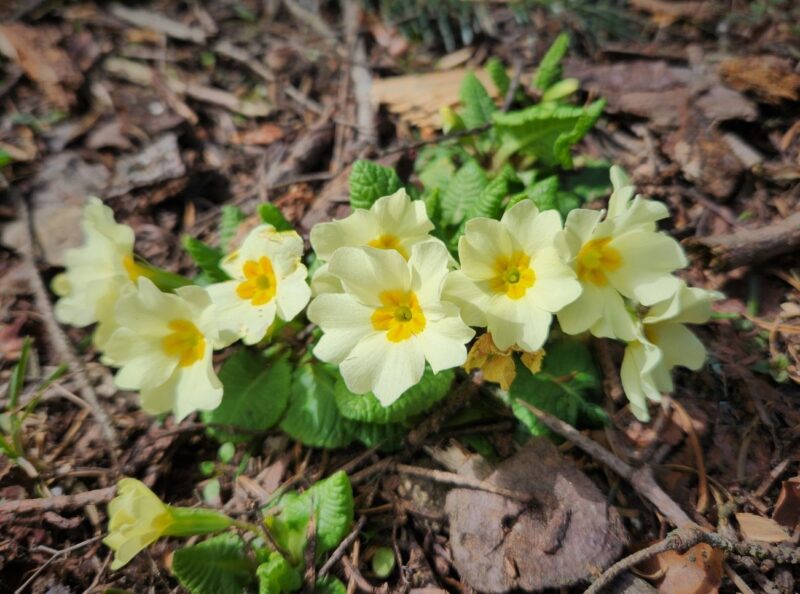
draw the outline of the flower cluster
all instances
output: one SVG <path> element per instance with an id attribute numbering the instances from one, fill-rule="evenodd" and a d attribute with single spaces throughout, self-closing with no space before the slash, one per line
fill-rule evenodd
<path id="1" fill-rule="evenodd" d="M 61 296 L 54 309 L 60 322 L 81 326 L 98 323 L 94 344 L 103 352 L 105 362 L 120 368 L 114 379 L 119 388 L 140 391 L 142 409 L 154 414 L 173 411 L 178 421 L 193 411 L 215 409 L 221 401 L 223 388 L 213 368 L 212 352 L 239 339 L 249 345 L 263 338 L 277 317 L 288 322 L 304 308 L 310 297 L 306 268 L 301 262 L 303 242 L 296 232 L 279 232 L 269 225 L 261 225 L 250 232 L 239 249 L 224 258 L 221 267 L 232 279 L 205 287 L 195 286 L 175 287 L 176 277 L 135 259 L 133 253 L 134 234 L 132 228 L 115 223 L 112 211 L 97 198 L 91 198 L 86 206 L 82 224 L 85 236 L 84 246 L 66 252 L 67 271 L 54 281 L 54 290 Z"/>
<path id="2" fill-rule="evenodd" d="M 153 414 L 172 410 L 179 419 L 196 410 L 218 407 L 224 391 L 212 364 L 213 351 L 239 340 L 250 346 L 262 342 L 277 318 L 288 322 L 301 313 L 314 294 L 306 316 L 323 331 L 313 351 L 318 359 L 337 365 L 348 390 L 357 394 L 372 393 L 387 407 L 421 379 L 427 366 L 434 373 L 453 367 L 483 368 L 485 377 L 507 389 L 515 376 L 512 352 L 521 352 L 524 364 L 537 370 L 554 319 L 565 334 L 590 333 L 596 337 L 623 340 L 627 345 L 620 377 L 636 417 L 648 419 L 647 401 L 659 401 L 661 393 L 672 389 L 670 369 L 678 364 L 695 370 L 704 362 L 705 348 L 683 324 L 706 322 L 716 294 L 685 286 L 673 273 L 688 262 L 676 240 L 657 229 L 657 221 L 668 216 L 666 206 L 638 195 L 621 169 L 611 168 L 613 191 L 607 211 L 573 209 L 563 223 L 558 210 L 540 211 L 531 200 L 522 200 L 508 208 L 499 220 L 479 216 L 466 221 L 458 242 L 457 261 L 437 236 L 423 201 L 411 199 L 403 189 L 376 200 L 368 210 L 357 208 L 346 218 L 314 226 L 309 237 L 318 262 L 309 288 L 301 238 L 295 231 L 280 231 L 266 223 L 251 230 L 237 249 L 220 260 L 219 271 L 227 280 L 204 287 L 189 285 L 133 257 L 133 230 L 115 222 L 111 210 L 94 197 L 88 201 L 83 222 L 86 244 L 66 254 L 67 270 L 53 283 L 61 297 L 55 308 L 58 320 L 78 326 L 99 323 L 95 341 L 106 361 L 120 368 L 115 378 L 119 387 L 140 391 L 142 407 Z M 468 356 L 467 345 L 476 334 L 472 327 L 487 329 Z"/>

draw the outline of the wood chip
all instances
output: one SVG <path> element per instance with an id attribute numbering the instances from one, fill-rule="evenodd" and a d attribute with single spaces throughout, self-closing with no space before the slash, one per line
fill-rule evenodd
<path id="1" fill-rule="evenodd" d="M 769 543 L 791 542 L 791 537 L 775 520 L 748 513 L 737 513 L 735 516 L 740 528 L 742 534 L 746 540 L 750 540 Z"/>

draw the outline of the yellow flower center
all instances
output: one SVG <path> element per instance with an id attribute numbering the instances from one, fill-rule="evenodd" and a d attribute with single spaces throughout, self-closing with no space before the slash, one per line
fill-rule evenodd
<path id="1" fill-rule="evenodd" d="M 489 281 L 490 287 L 494 292 L 503 293 L 508 297 L 515 300 L 522 298 L 528 289 L 534 285 L 536 277 L 534 272 L 530 267 L 530 256 L 523 252 L 519 251 L 513 253 L 511 257 L 501 256 L 497 258 L 494 264 L 496 276 Z"/>
<path id="2" fill-rule="evenodd" d="M 162 343 L 162 347 L 165 353 L 170 356 L 179 358 L 179 365 L 184 368 L 191 365 L 203 358 L 205 351 L 205 339 L 203 335 L 191 321 L 183 319 L 169 321 L 168 327 L 172 332 L 163 338 Z"/>
<path id="3" fill-rule="evenodd" d="M 271 261 L 267 256 L 263 256 L 256 260 L 247 260 L 243 265 L 243 273 L 246 279 L 239 284 L 236 289 L 237 295 L 244 300 L 250 300 L 253 306 L 259 306 L 264 305 L 273 299 L 276 293 L 277 285 L 277 281 Z"/>
<path id="4" fill-rule="evenodd" d="M 398 252 L 407 260 L 409 256 L 407 252 L 400 244 L 400 239 L 395 235 L 387 233 L 379 236 L 368 243 L 369 246 L 381 249 L 392 249 Z"/>
<path id="5" fill-rule="evenodd" d="M 136 282 L 138 278 L 143 276 L 147 278 L 150 278 L 149 272 L 144 267 L 137 263 L 132 255 L 126 255 L 123 259 L 123 265 L 131 281 Z"/>
<path id="6" fill-rule="evenodd" d="M 374 310 L 371 318 L 373 329 L 381 331 L 386 331 L 388 340 L 392 342 L 400 342 L 422 332 L 426 325 L 426 319 L 413 290 L 408 292 L 397 290 L 391 291 L 383 291 L 379 296 L 382 306 Z"/>
<path id="7" fill-rule="evenodd" d="M 584 282 L 590 282 L 598 286 L 605 286 L 608 282 L 606 273 L 615 271 L 622 266 L 622 258 L 619 251 L 609 246 L 611 238 L 604 238 L 591 240 L 583 245 L 577 256 L 577 274 L 579 279 Z"/>

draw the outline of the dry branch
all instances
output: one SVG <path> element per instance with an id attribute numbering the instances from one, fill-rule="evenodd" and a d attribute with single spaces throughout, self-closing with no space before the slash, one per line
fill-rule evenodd
<path id="1" fill-rule="evenodd" d="M 116 486 L 104 488 L 70 495 L 62 495 L 43 498 L 27 499 L 0 502 L 0 515 L 9 514 L 42 513 L 48 511 L 56 511 L 81 508 L 90 505 L 96 505 L 109 502 L 115 496 Z"/>
<path id="2" fill-rule="evenodd" d="M 684 241 L 686 248 L 701 258 L 704 263 L 717 270 L 724 270 L 761 262 L 777 256 L 789 253 L 800 248 L 800 211 L 785 219 L 773 224 L 756 229 L 748 229 L 729 234 L 690 238 Z"/>

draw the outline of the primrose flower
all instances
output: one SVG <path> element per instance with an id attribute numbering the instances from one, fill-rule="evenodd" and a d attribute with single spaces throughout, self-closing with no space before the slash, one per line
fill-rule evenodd
<path id="1" fill-rule="evenodd" d="M 212 348 L 221 346 L 213 307 L 207 290 L 196 286 L 180 287 L 174 294 L 162 293 L 148 278 L 140 277 L 135 290 L 126 291 L 118 300 L 115 313 L 119 327 L 106 343 L 106 352 L 115 365 L 121 368 L 114 378 L 119 388 L 140 391 L 142 409 L 155 415 L 172 409 L 178 421 L 196 409 L 214 409 L 220 404 L 223 388 L 212 367 Z"/>
<path id="2" fill-rule="evenodd" d="M 112 210 L 103 204 L 99 198 L 91 197 L 85 206 L 81 223 L 84 234 L 84 244 L 80 247 L 67 250 L 65 254 L 66 271 L 53 279 L 53 289 L 61 298 L 56 302 L 54 310 L 56 319 L 60 322 L 79 327 L 83 327 L 99 322 L 94 341 L 101 349 L 115 328 L 114 309 L 117 299 L 124 289 L 131 286 L 138 277 L 145 274 L 145 270 L 135 262 L 133 255 L 134 233 L 130 227 L 115 222 Z"/>
<path id="3" fill-rule="evenodd" d="M 232 525 L 232 520 L 223 514 L 213 510 L 173 507 L 163 503 L 145 484 L 135 479 L 123 478 L 118 482 L 117 495 L 108 505 L 109 533 L 103 540 L 104 544 L 115 551 L 115 558 L 111 565 L 113 571 L 125 565 L 142 550 L 163 536 L 186 536 L 216 532 Z"/>
<path id="4" fill-rule="evenodd" d="M 464 319 L 469 325 L 487 327 L 498 349 L 505 350 L 515 345 L 526 351 L 532 352 L 541 348 L 547 338 L 553 314 L 576 299 L 582 291 L 572 269 L 563 262 L 554 246 L 554 238 L 561 230 L 560 214 L 555 210 L 539 211 L 532 201 L 524 200 L 507 210 L 500 221 L 484 218 L 476 218 L 467 222 L 464 235 L 459 239 L 459 251 L 461 270 L 450 273 L 445 284 L 445 297 L 459 305 Z"/>
<path id="5" fill-rule="evenodd" d="M 427 361 L 434 372 L 464 364 L 467 354 L 465 345 L 475 334 L 461 319 L 456 304 L 441 301 L 442 287 L 447 274 L 450 256 L 445 246 L 439 241 L 427 241 L 413 245 L 407 262 L 397 250 L 344 247 L 337 250 L 330 262 L 330 272 L 341 284 L 343 293 L 324 293 L 317 296 L 308 308 L 308 317 L 325 332 L 313 352 L 319 359 L 338 365 L 348 389 L 357 394 L 373 392 L 383 406 L 389 406 L 409 388 L 419 382 Z"/>
<path id="6" fill-rule="evenodd" d="M 719 298 L 720 294 L 682 285 L 674 296 L 651 307 L 647 313 L 636 326 L 636 336 L 626 347 L 621 368 L 621 379 L 624 390 L 630 402 L 633 414 L 641 421 L 649 420 L 647 400 L 659 402 L 662 394 L 674 390 L 670 372 L 671 368 L 678 365 L 694 370 L 701 369 L 707 354 L 702 343 L 684 324 L 703 324 L 711 317 L 711 301 Z"/>
<path id="7" fill-rule="evenodd" d="M 424 203 L 420 201 L 412 201 L 403 188 L 393 194 L 379 198 L 370 209 L 355 209 L 351 215 L 343 219 L 319 224 L 312 229 L 310 235 L 310 242 L 318 258 L 323 262 L 328 262 L 338 248 L 369 246 L 380 249 L 397 251 L 407 260 L 414 245 L 433 238 L 428 234 L 434 227 L 427 215 Z M 311 284 L 314 294 L 329 292 L 341 292 L 341 287 L 334 276 L 328 272 L 328 266 L 324 263 L 315 273 Z"/>
<path id="8" fill-rule="evenodd" d="M 631 200 L 633 188 L 627 184 L 627 179 L 618 168 L 611 170 L 615 188 L 605 220 L 602 212 L 575 208 L 567 217 L 564 230 L 556 240 L 560 251 L 572 265 L 583 288 L 581 296 L 557 314 L 562 329 L 569 334 L 575 334 L 588 330 L 595 336 L 634 340 L 634 328 L 632 316 L 626 307 L 624 297 L 647 306 L 668 299 L 677 291 L 680 281 L 670 273 L 686 265 L 687 261 L 681 246 L 670 236 L 656 231 L 656 221 L 669 215 L 664 205 L 638 196 Z"/>
<path id="9" fill-rule="evenodd" d="M 491 334 L 487 332 L 481 335 L 473 344 L 469 351 L 464 367 L 467 372 L 477 369 L 481 369 L 484 379 L 491 382 L 498 383 L 503 390 L 508 390 L 516 377 L 516 368 L 513 353 L 521 350 L 515 346 L 505 350 L 499 350 L 493 341 Z M 541 349 L 533 353 L 522 351 L 520 358 L 522 363 L 534 374 L 539 372 L 545 353 Z"/>
<path id="10" fill-rule="evenodd" d="M 303 241 L 295 231 L 277 231 L 270 225 L 261 225 L 250 231 L 239 249 L 228 256 L 221 262 L 221 267 L 233 280 L 210 285 L 207 290 L 216 308 L 217 323 L 221 332 L 230 333 L 242 338 L 245 344 L 255 344 L 263 338 L 276 316 L 286 321 L 293 319 L 306 305 L 310 297 L 310 289 L 306 282 L 307 270 L 301 261 L 303 250 Z"/>

